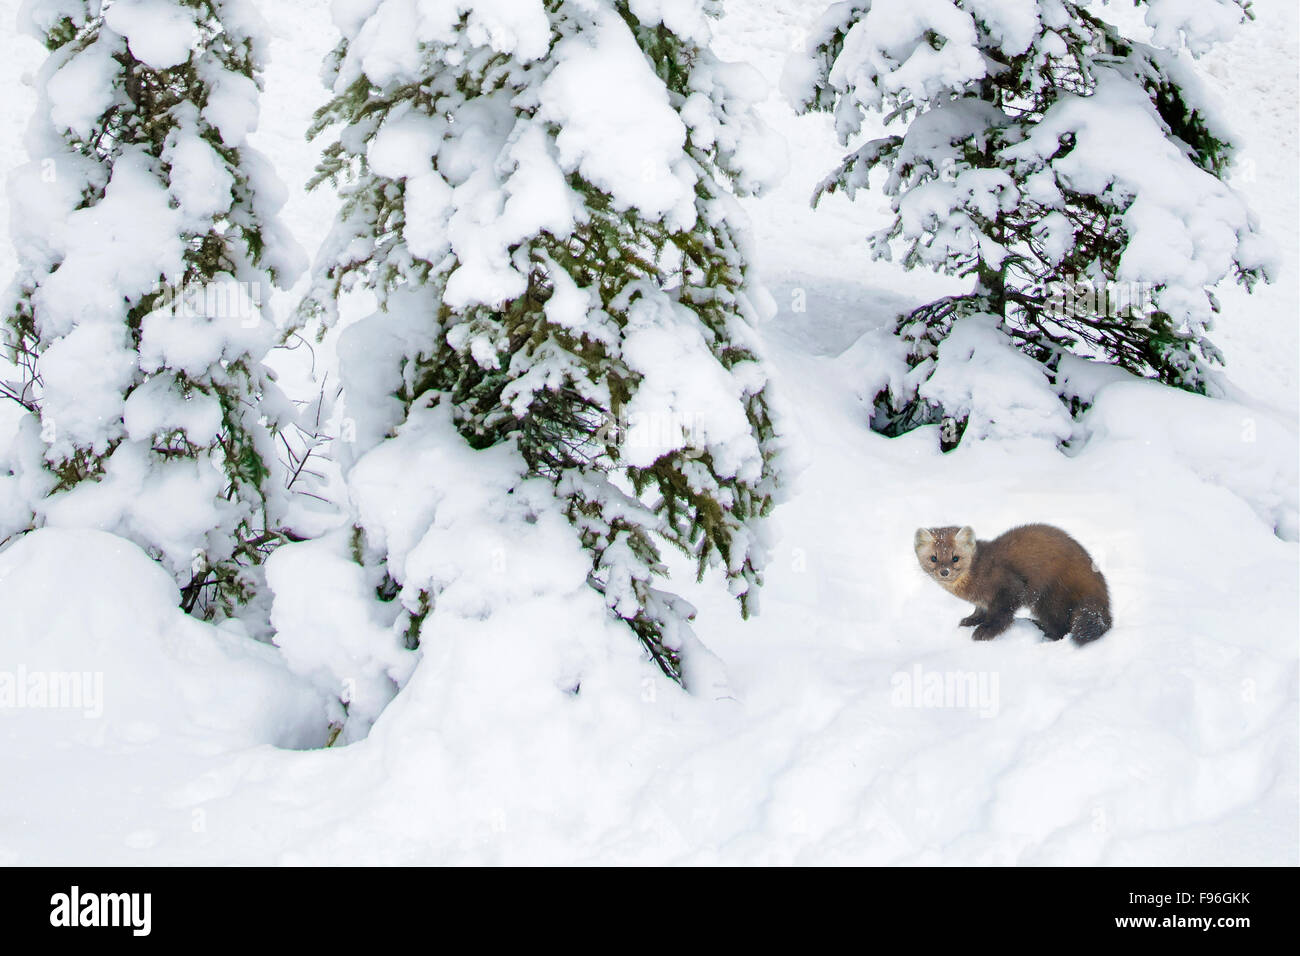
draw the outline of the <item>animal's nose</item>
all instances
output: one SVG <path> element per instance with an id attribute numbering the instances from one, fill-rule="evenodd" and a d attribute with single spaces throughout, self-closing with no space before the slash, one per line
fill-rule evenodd
<path id="1" fill-rule="evenodd" d="M 948 576 L 949 574 L 949 569 L 945 568 L 943 568 L 940 572 L 942 576 Z"/>

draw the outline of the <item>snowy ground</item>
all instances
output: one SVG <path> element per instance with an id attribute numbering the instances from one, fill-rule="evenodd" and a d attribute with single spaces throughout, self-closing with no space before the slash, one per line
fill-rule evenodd
<path id="1" fill-rule="evenodd" d="M 824 117 L 796 118 L 774 97 L 764 114 L 791 142 L 791 173 L 779 191 L 750 203 L 764 274 L 781 310 L 763 330 L 804 467 L 794 496 L 773 518 L 777 544 L 759 617 L 743 623 L 717 580 L 679 586 L 700 609 L 696 632 L 726 665 L 729 697 L 690 699 L 662 681 L 615 628 L 607 664 L 577 697 L 558 692 L 544 669 L 587 606 L 521 602 L 511 630 L 450 626 L 364 741 L 323 751 L 323 701 L 268 649 L 175 612 L 168 580 L 128 544 L 100 533 L 40 532 L 0 553 L 0 673 L 72 671 L 104 675 L 83 709 L 0 708 L 0 864 L 533 862 L 1297 864 L 1298 744 L 1297 357 L 1297 10 L 1284 0 L 1257 0 L 1259 21 L 1204 65 L 1238 126 L 1244 148 L 1237 180 L 1282 255 L 1279 282 L 1251 297 L 1228 291 L 1216 339 L 1227 352 L 1235 402 L 1216 403 L 1137 384 L 1108 390 L 1087 423 L 1091 439 L 1073 459 L 1044 444 L 971 444 L 942 457 L 927 429 L 891 442 L 866 429 L 860 391 L 871 356 L 862 337 L 946 284 L 868 260 L 862 238 L 883 214 L 883 199 L 831 197 L 814 215 L 806 198 L 838 154 Z M 1026 520 L 1059 523 L 1087 545 L 1110 583 L 1116 628 L 1088 648 L 1043 643 L 1027 621 L 991 644 L 974 644 L 955 623 L 968 609 L 924 580 L 910 552 L 915 526 L 966 522 L 986 537 Z M 329 193 L 300 194 L 317 152 L 301 135 L 322 95 L 316 80 L 320 57 L 334 43 L 324 0 L 278 0 L 265 9 L 277 32 L 258 142 L 291 184 L 288 223 L 309 249 L 323 233 L 333 208 Z M 718 40 L 723 55 L 752 60 L 775 84 L 784 58 L 822 3 L 732 0 Z M 26 92 L 0 105 L 0 164 L 20 163 Z M 5 34 L 4 89 L 38 61 L 39 47 Z M 280 359 L 289 387 L 311 393 L 302 351 Z M 970 700 L 931 693 L 945 682 L 974 690 Z M 0 21 L 12 22 L 16 0 L 0 0 Z"/>

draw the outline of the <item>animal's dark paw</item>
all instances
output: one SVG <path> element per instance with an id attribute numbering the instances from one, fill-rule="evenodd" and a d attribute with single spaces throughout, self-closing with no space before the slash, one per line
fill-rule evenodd
<path id="1" fill-rule="evenodd" d="M 972 635 L 973 640 L 980 641 L 985 641 L 990 640 L 998 635 L 1001 631 L 984 624 L 982 624 L 975 629 Z"/>
<path id="2" fill-rule="evenodd" d="M 966 627 L 978 626 L 984 622 L 984 614 L 978 611 L 964 618 L 959 622 L 959 626 Z"/>

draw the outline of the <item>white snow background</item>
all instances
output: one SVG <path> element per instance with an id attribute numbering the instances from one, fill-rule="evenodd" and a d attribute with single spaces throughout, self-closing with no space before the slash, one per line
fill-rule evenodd
<path id="1" fill-rule="evenodd" d="M 337 534 L 303 546 L 271 570 L 282 651 L 184 616 L 171 580 L 131 543 L 100 532 L 40 530 L 0 551 L 0 675 L 39 671 L 102 673 L 102 713 L 0 706 L 0 864 L 554 863 L 1296 864 L 1298 860 L 1298 473 L 1297 8 L 1291 0 L 1255 0 L 1256 20 L 1199 64 L 1243 147 L 1231 184 L 1246 196 L 1280 257 L 1278 280 L 1252 296 L 1226 287 L 1214 339 L 1227 355 L 1231 401 L 1214 401 L 1135 381 L 1102 382 L 1073 458 L 1041 439 L 970 441 L 942 456 L 931 428 L 889 441 L 865 427 L 883 329 L 897 312 L 955 288 L 952 282 L 869 259 L 863 238 L 886 221 L 883 196 L 830 197 L 813 213 L 807 197 L 841 155 L 826 116 L 797 118 L 776 92 L 781 69 L 824 1 L 729 0 L 715 43 L 723 57 L 752 62 L 773 86 L 762 115 L 789 143 L 791 169 L 780 189 L 744 204 L 753 218 L 761 273 L 779 308 L 761 332 L 788 410 L 801 469 L 793 496 L 771 519 L 776 545 L 757 617 L 744 623 L 719 579 L 696 584 L 683 566 L 673 586 L 701 609 L 694 629 L 726 671 L 717 691 L 688 696 L 662 678 L 587 587 L 571 533 L 550 518 L 527 524 L 479 507 L 511 462 L 455 445 L 439 415 L 424 415 L 401 439 L 442 477 L 436 540 L 464 550 L 506 541 L 506 571 L 496 587 L 443 595 L 438 636 L 417 654 L 377 661 L 358 651 L 372 622 L 348 617 L 347 593 L 365 584 L 343 572 Z M 1086 545 L 1109 580 L 1116 627 L 1095 645 L 1046 644 L 1026 620 L 992 643 L 976 644 L 955 623 L 969 609 L 925 580 L 911 553 L 916 526 L 969 523 L 985 538 L 1029 520 L 1060 524 Z M 336 40 L 326 0 L 278 0 L 260 6 L 274 31 L 260 126 L 251 138 L 289 185 L 286 222 L 309 252 L 326 232 L 336 202 L 330 191 L 302 192 L 321 148 L 302 137 L 323 98 L 318 65 Z M 18 0 L 0 0 L 0 166 L 20 165 L 40 46 L 11 32 Z M 330 341 L 272 357 L 290 396 L 309 401 L 334 361 Z M 325 750 L 331 688 L 344 675 L 354 680 L 354 709 L 379 714 L 367 738 Z M 401 498 L 403 476 L 368 458 L 365 494 Z M 985 694 L 974 702 L 926 698 L 926 688 L 970 676 Z M 17 415 L 0 406 L 0 477 Z M 562 687 L 568 660 L 587 661 L 578 695 Z M 0 249 L 0 275 L 13 273 L 8 238 Z M 281 317 L 295 304 L 293 292 L 274 299 Z M 366 314 L 365 303 L 348 302 L 344 321 Z M 406 685 L 385 710 L 391 679 Z"/>

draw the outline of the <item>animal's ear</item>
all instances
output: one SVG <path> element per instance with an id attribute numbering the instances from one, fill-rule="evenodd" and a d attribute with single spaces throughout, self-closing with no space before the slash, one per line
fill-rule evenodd
<path id="1" fill-rule="evenodd" d="M 916 532 L 914 542 L 914 547 L 919 550 L 933 543 L 934 539 L 934 535 L 929 529 L 923 528 L 919 528 Z"/>
<path id="2" fill-rule="evenodd" d="M 954 539 L 956 544 L 964 548 L 970 548 L 975 546 L 976 541 L 975 534 L 972 528 L 968 526 L 964 526 L 957 531 Z"/>

